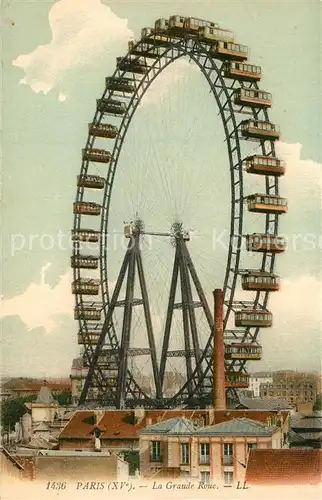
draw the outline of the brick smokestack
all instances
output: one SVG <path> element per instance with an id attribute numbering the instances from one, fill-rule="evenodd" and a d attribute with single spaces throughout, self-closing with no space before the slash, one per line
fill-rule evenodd
<path id="1" fill-rule="evenodd" d="M 216 289 L 213 293 L 214 297 L 214 338 L 213 361 L 213 406 L 215 410 L 226 410 L 225 380 L 224 350 L 223 331 L 223 293 L 221 289 Z"/>

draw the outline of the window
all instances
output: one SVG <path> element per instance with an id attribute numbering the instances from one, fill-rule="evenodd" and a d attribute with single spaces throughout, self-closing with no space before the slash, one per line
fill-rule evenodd
<path id="1" fill-rule="evenodd" d="M 201 443 L 200 446 L 200 460 L 199 458 L 200 464 L 209 464 L 209 443 Z"/>
<path id="2" fill-rule="evenodd" d="M 225 471 L 223 476 L 224 478 L 224 485 L 227 486 L 232 486 L 233 484 L 233 472 L 231 471 Z"/>
<path id="3" fill-rule="evenodd" d="M 232 465 L 233 463 L 233 444 L 231 443 L 224 443 L 223 448 L 223 461 L 224 465 Z"/>
<path id="4" fill-rule="evenodd" d="M 159 441 L 152 441 L 151 452 L 151 461 L 161 461 L 161 442 Z"/>
<path id="5" fill-rule="evenodd" d="M 248 450 L 255 449 L 257 448 L 257 443 L 248 443 Z"/>
<path id="6" fill-rule="evenodd" d="M 209 483 L 210 481 L 210 472 L 206 471 L 202 471 L 201 470 L 200 475 L 201 482 L 205 483 Z"/>
<path id="7" fill-rule="evenodd" d="M 181 443 L 181 464 L 189 464 L 189 457 L 190 453 L 189 447 L 189 443 Z"/>

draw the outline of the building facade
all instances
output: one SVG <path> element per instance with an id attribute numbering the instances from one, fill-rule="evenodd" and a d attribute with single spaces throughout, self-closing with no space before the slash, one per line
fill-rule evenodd
<path id="1" fill-rule="evenodd" d="M 292 405 L 300 405 L 306 403 L 310 403 L 314 404 L 317 394 L 317 383 L 313 380 L 306 381 L 290 378 L 286 378 L 277 382 L 265 383 L 260 383 L 260 397 L 265 398 L 281 398 L 288 403 Z"/>
<path id="2" fill-rule="evenodd" d="M 259 422 L 245 418 L 239 418 L 211 426 L 197 428 L 192 421 L 184 418 L 173 418 L 146 428 L 139 433 L 140 456 L 140 471 L 141 477 L 148 479 L 164 469 L 177 470 L 177 476 L 205 483 L 223 484 L 229 486 L 244 481 L 249 449 L 279 449 L 284 445 L 282 429 L 275 426 L 269 427 Z"/>
<path id="3" fill-rule="evenodd" d="M 197 428 L 218 424 L 238 418 L 248 418 L 268 426 L 280 426 L 284 436 L 289 432 L 289 411 L 241 410 L 218 411 L 213 409 L 199 410 L 152 410 L 138 409 L 136 410 L 97 410 L 75 411 L 58 436 L 60 449 L 71 450 L 87 450 L 92 448 L 93 433 L 95 425 L 99 425 L 102 431 L 100 436 L 102 449 L 107 449 L 113 452 L 128 451 L 139 451 L 139 432 L 146 427 L 159 423 L 171 418 L 182 417 L 191 420 Z"/>
<path id="4" fill-rule="evenodd" d="M 259 373 L 258 374 L 254 373 L 255 374 L 250 374 L 249 381 L 248 391 L 250 391 L 253 393 L 253 397 L 260 397 L 260 388 L 261 384 L 268 384 L 273 383 L 273 378 L 271 374 Z"/>

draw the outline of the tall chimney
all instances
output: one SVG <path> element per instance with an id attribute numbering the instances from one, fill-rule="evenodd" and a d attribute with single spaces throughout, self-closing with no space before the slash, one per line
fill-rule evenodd
<path id="1" fill-rule="evenodd" d="M 217 289 L 213 292 L 214 298 L 214 337 L 213 360 L 213 406 L 215 410 L 226 410 L 225 378 L 224 352 L 223 329 L 223 293 L 221 289 Z"/>

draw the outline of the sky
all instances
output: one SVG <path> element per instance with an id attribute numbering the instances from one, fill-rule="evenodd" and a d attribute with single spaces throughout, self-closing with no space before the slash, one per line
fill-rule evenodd
<path id="1" fill-rule="evenodd" d="M 152 26 L 156 18 L 179 14 L 213 20 L 234 31 L 238 41 L 250 47 L 250 61 L 263 67 L 262 88 L 274 94 L 271 119 L 280 125 L 281 137 L 276 150 L 287 163 L 287 175 L 280 182 L 281 195 L 288 199 L 289 213 L 281 218 L 281 231 L 290 241 L 288 252 L 277 258 L 277 273 L 282 277 L 282 290 L 270 298 L 269 309 L 274 313 L 274 326 L 259 334 L 264 353 L 262 361 L 252 364 L 249 370 L 276 369 L 321 370 L 321 364 L 321 100 L 321 51 L 320 3 L 315 1 L 264 1 L 154 2 L 89 0 L 27 1 L 3 1 L 2 103 L 2 268 L 1 297 L 2 373 L 6 375 L 65 376 L 69 374 L 72 358 L 78 355 L 77 325 L 73 318 L 74 299 L 71 292 L 70 249 L 68 238 L 73 222 L 72 205 L 76 192 L 76 178 L 81 165 L 81 150 L 86 143 L 87 126 L 94 114 L 96 100 L 104 90 L 104 77 L 114 73 L 116 57 L 126 53 L 128 40 L 140 38 L 141 27 Z M 123 221 L 132 219 L 138 209 L 148 228 L 167 231 L 177 216 L 192 232 L 190 251 L 209 298 L 213 288 L 221 287 L 225 263 L 225 249 L 213 250 L 214 234 L 219 234 L 229 226 L 229 182 L 226 147 L 217 109 L 205 81 L 195 66 L 185 59 L 173 64 L 151 87 L 141 104 L 120 157 L 122 167 L 116 177 L 111 206 L 111 227 L 114 238 L 109 257 L 109 282 L 113 287 L 124 252 Z M 156 295 L 152 313 L 155 330 L 162 330 L 163 320 L 162 311 L 169 287 L 173 250 L 167 242 L 153 241 L 144 253 L 149 292 Z M 245 230 L 259 229 L 264 220 L 257 216 L 245 220 Z M 250 179 L 247 194 L 258 188 L 258 180 Z M 157 346 L 161 345 L 161 335 L 156 332 Z"/>

